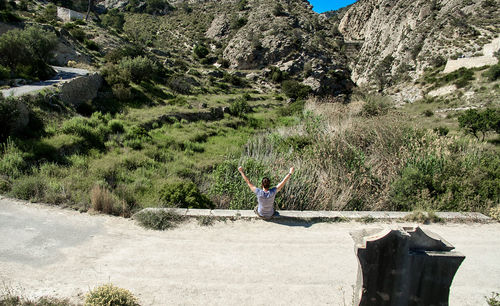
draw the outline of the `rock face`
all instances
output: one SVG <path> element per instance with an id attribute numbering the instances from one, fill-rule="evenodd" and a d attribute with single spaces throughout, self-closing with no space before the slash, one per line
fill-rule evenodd
<path id="1" fill-rule="evenodd" d="M 102 84 L 103 80 L 101 76 L 97 73 L 94 73 L 87 76 L 83 76 L 62 84 L 60 87 L 60 93 L 59 95 L 62 102 L 69 104 L 78 105 L 93 99 L 97 97 L 98 91 Z"/>
<path id="2" fill-rule="evenodd" d="M 478 0 L 435 0 L 431 1 L 423 0 L 414 1 L 406 0 L 359 0 L 344 13 L 339 23 L 339 30 L 344 36 L 347 41 L 362 41 L 362 47 L 357 57 L 351 61 L 352 77 L 357 84 L 383 83 L 381 87 L 397 82 L 402 79 L 414 79 L 421 75 L 425 68 L 444 65 L 448 59 L 463 56 L 471 57 L 482 51 L 483 45 L 494 40 L 499 27 L 500 5 L 498 1 Z"/>
<path id="3" fill-rule="evenodd" d="M 334 35 L 330 24 L 314 12 L 308 1 L 276 1 L 270 5 L 269 1 L 256 0 L 248 2 L 248 8 L 240 13 L 235 19 L 244 20 L 242 27 L 230 33 L 224 29 L 228 26 L 220 20 L 226 19 L 218 15 L 213 21 L 207 36 L 216 37 L 227 42 L 223 52 L 224 59 L 228 60 L 233 68 L 242 69 L 260 69 L 270 66 L 276 66 L 290 75 L 301 75 L 316 92 L 322 94 L 339 95 L 350 91 L 352 85 L 347 67 L 347 60 L 340 49 L 341 37 Z M 223 33 L 227 33 L 225 38 Z"/>
<path id="4" fill-rule="evenodd" d="M 423 231 L 420 227 L 407 228 L 365 230 L 351 234 L 355 242 L 355 252 L 359 261 L 358 280 L 354 297 L 354 305 L 448 305 L 449 290 L 454 276 L 465 257 L 460 253 L 453 251 L 454 247 L 436 234 L 428 231 Z"/>

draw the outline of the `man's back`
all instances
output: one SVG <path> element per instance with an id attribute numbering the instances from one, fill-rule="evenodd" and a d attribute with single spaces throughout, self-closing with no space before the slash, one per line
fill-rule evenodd
<path id="1" fill-rule="evenodd" d="M 255 193 L 257 196 L 258 201 L 259 205 L 258 206 L 258 214 L 263 217 L 269 217 L 273 216 L 274 212 L 274 202 L 277 191 L 277 187 L 273 187 L 275 188 L 272 188 L 267 191 L 261 190 L 263 189 L 257 188 L 255 189 Z"/>

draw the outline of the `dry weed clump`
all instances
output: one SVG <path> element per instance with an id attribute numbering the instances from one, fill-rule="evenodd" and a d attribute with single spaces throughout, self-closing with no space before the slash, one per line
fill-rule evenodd
<path id="1" fill-rule="evenodd" d="M 113 214 L 115 210 L 116 200 L 108 189 L 98 185 L 95 185 L 91 191 L 91 206 L 94 211 L 101 212 L 107 214 Z"/>

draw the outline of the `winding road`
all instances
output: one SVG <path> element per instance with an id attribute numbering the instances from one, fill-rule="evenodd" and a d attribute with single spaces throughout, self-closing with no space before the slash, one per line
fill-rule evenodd
<path id="1" fill-rule="evenodd" d="M 89 70 L 74 68 L 67 67 L 51 66 L 57 73 L 55 76 L 48 80 L 37 82 L 31 84 L 14 87 L 8 89 L 0 90 L 4 97 L 8 97 L 12 96 L 16 97 L 35 92 L 39 91 L 46 88 L 51 87 L 59 83 L 68 81 L 73 79 L 77 77 L 84 76 L 89 74 Z"/>
<path id="2" fill-rule="evenodd" d="M 81 303 L 87 291 L 98 285 L 109 282 L 133 292 L 144 305 L 350 305 L 358 266 L 349 232 L 363 228 L 383 226 L 388 223 L 374 223 L 366 224 L 353 222 L 308 224 L 266 222 L 262 220 L 216 222 L 213 226 L 200 226 L 194 219 L 174 229 L 162 232 L 146 230 L 138 226 L 132 220 L 101 215 L 94 216 L 49 206 L 26 203 L 0 197 L 0 283 L 28 297 L 51 296 L 68 298 Z M 422 226 L 440 235 L 454 245 L 466 258 L 456 275 L 451 290 L 450 305 L 486 305 L 485 297 L 500 290 L 500 261 L 498 256 L 500 243 L 500 223 L 448 223 Z"/>

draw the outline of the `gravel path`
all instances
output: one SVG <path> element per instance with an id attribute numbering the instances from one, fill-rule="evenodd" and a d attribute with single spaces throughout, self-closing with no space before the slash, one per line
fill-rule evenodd
<path id="1" fill-rule="evenodd" d="M 90 288 L 108 282 L 130 290 L 140 299 L 143 305 L 219 305 L 224 304 L 251 305 L 349 305 L 352 298 L 352 286 L 356 281 L 357 262 L 349 232 L 366 227 L 383 226 L 383 223 L 369 224 L 357 223 L 279 224 L 260 220 L 219 222 L 207 227 L 199 226 L 194 220 L 169 231 L 161 232 L 144 230 L 130 220 L 102 215 L 96 216 L 35 204 L 28 204 L 0 198 L 0 283 L 31 297 L 46 295 L 69 298 L 79 302 Z M 444 237 L 467 257 L 456 275 L 451 291 L 450 305 L 486 305 L 484 297 L 494 291 L 500 291 L 500 269 L 498 253 L 500 242 L 500 223 L 487 224 L 453 224 L 423 226 Z"/>

